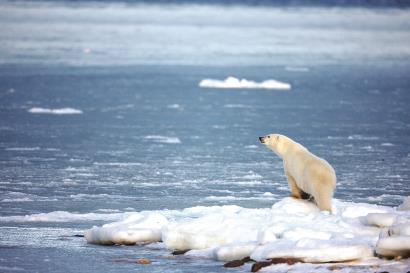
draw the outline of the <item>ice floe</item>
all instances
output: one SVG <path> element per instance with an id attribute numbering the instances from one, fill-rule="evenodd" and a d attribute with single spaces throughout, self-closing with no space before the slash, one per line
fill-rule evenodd
<path id="1" fill-rule="evenodd" d="M 142 243 L 156 242 L 161 240 L 161 230 L 168 222 L 167 218 L 161 214 L 157 213 L 145 214 L 138 214 L 133 214 L 123 221 L 107 224 L 101 227 L 94 227 L 86 232 L 85 235 L 86 240 L 93 243 L 106 245 L 121 244 L 125 245 L 134 244 L 137 242 Z"/>
<path id="2" fill-rule="evenodd" d="M 64 108 L 52 109 L 47 108 L 33 107 L 28 110 L 29 113 L 38 114 L 47 114 L 64 115 L 79 114 L 83 114 L 83 111 L 78 109 L 68 107 Z"/>
<path id="3" fill-rule="evenodd" d="M 180 144 L 181 142 L 181 140 L 177 137 L 172 137 L 157 135 L 149 135 L 144 137 L 145 139 L 150 140 L 157 143 L 174 144 Z"/>
<path id="4" fill-rule="evenodd" d="M 222 88 L 226 89 L 230 88 L 235 89 L 243 88 L 252 89 L 267 89 L 286 90 L 290 90 L 291 86 L 290 84 L 271 79 L 260 82 L 253 81 L 244 79 L 239 79 L 231 76 L 226 78 L 225 80 L 209 79 L 204 79 L 199 82 L 199 87 L 206 88 Z"/>
<path id="5" fill-rule="evenodd" d="M 86 233 L 87 242 L 98 244 L 136 244 L 162 241 L 164 246 L 170 250 L 189 250 L 184 255 L 227 261 L 249 257 L 256 261 L 278 258 L 292 258 L 309 263 L 341 262 L 374 259 L 374 253 L 383 256 L 393 257 L 407 255 L 410 250 L 410 212 L 398 210 L 394 208 L 369 204 L 345 202 L 334 200 L 333 207 L 333 214 L 322 212 L 311 202 L 286 197 L 269 208 L 253 209 L 236 206 L 195 207 L 177 211 L 159 211 L 134 214 L 121 221 L 90 229 Z"/>
<path id="6" fill-rule="evenodd" d="M 55 211 L 47 213 L 42 213 L 26 215 L 0 216 L 0 222 L 66 222 L 89 221 L 118 221 L 132 216 L 135 212 L 119 213 L 83 213 L 85 214 L 77 213 L 73 213 L 65 211 Z"/>
<path id="7" fill-rule="evenodd" d="M 85 231 L 85 238 L 88 243 L 108 245 L 116 244 L 120 245 L 160 243 L 157 247 L 166 248 L 171 251 L 182 250 L 184 254 L 191 257 L 211 259 L 222 261 L 240 260 L 247 257 L 255 261 L 263 261 L 281 258 L 292 259 L 307 263 L 320 263 L 357 261 L 356 264 L 364 264 L 375 261 L 383 262 L 376 257 L 408 257 L 410 253 L 410 211 L 384 206 L 362 203 L 345 202 L 338 200 L 333 201 L 333 213 L 321 212 L 312 202 L 290 198 L 285 198 L 269 208 L 245 208 L 233 205 L 223 206 L 200 206 L 177 210 L 144 211 L 140 212 L 88 213 L 83 214 L 60 211 L 22 216 L 1 216 L 0 222 L 58 222 L 81 221 L 109 221 L 113 222 L 100 226 L 95 226 Z M 404 265 L 409 265 L 410 261 L 405 260 Z"/>

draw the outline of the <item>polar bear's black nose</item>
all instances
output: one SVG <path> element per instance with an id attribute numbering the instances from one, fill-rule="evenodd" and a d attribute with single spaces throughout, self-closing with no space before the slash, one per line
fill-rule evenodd
<path id="1" fill-rule="evenodd" d="M 259 137 L 260 142 L 263 143 L 264 143 L 264 141 L 265 137 Z"/>

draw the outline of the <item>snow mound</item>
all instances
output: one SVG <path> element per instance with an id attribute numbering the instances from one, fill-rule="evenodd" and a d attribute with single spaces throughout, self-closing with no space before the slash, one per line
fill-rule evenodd
<path id="1" fill-rule="evenodd" d="M 83 111 L 78 109 L 67 107 L 66 108 L 52 109 L 46 108 L 34 107 L 28 110 L 29 113 L 38 114 L 49 114 L 62 115 L 79 114 L 83 114 Z"/>
<path id="2" fill-rule="evenodd" d="M 226 89 L 231 88 L 240 89 L 238 88 L 257 89 L 267 89 L 286 90 L 290 90 L 291 86 L 290 84 L 271 79 L 260 82 L 257 82 L 244 79 L 240 79 L 233 77 L 227 77 L 225 80 L 207 79 L 200 80 L 199 87 L 206 88 L 224 88 Z"/>
<path id="3" fill-rule="evenodd" d="M 195 207 L 177 211 L 168 210 L 133 214 L 124 220 L 99 227 L 94 227 L 86 232 L 86 238 L 89 243 L 104 244 L 130 244 L 162 241 L 164 247 L 170 250 L 189 250 L 185 255 L 196 257 L 202 257 L 224 261 L 240 259 L 248 256 L 258 261 L 275 258 L 294 258 L 308 263 L 341 262 L 357 260 L 367 260 L 373 257 L 375 251 L 381 256 L 406 256 L 410 249 L 410 212 L 399 211 L 394 208 L 361 203 L 343 202 L 335 199 L 333 203 L 333 214 L 319 211 L 314 204 L 305 200 L 297 200 L 293 198 L 286 198 L 274 204 L 271 208 L 251 209 L 233 206 Z M 387 229 L 380 228 L 393 221 L 395 223 Z M 381 217 L 380 221 L 374 220 Z"/>

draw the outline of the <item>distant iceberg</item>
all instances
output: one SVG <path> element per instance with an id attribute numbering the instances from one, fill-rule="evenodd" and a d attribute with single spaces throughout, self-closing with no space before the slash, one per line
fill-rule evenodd
<path id="1" fill-rule="evenodd" d="M 260 82 L 257 82 L 244 79 L 240 79 L 230 76 L 224 80 L 208 79 L 204 79 L 199 82 L 199 87 L 206 88 L 223 88 L 227 89 L 232 88 L 232 89 L 236 88 L 257 89 L 261 89 L 284 90 L 290 90 L 291 86 L 290 84 L 271 79 Z"/>
<path id="2" fill-rule="evenodd" d="M 50 114 L 63 115 L 78 114 L 82 114 L 83 112 L 83 111 L 78 109 L 66 107 L 66 108 L 51 109 L 47 108 L 34 107 L 28 110 L 29 113 L 38 114 Z"/>

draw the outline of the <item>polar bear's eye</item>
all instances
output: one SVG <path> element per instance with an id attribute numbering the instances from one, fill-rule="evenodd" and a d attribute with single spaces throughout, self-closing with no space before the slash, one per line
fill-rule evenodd
<path id="1" fill-rule="evenodd" d="M 267 137 L 270 138 L 269 134 Z"/>

